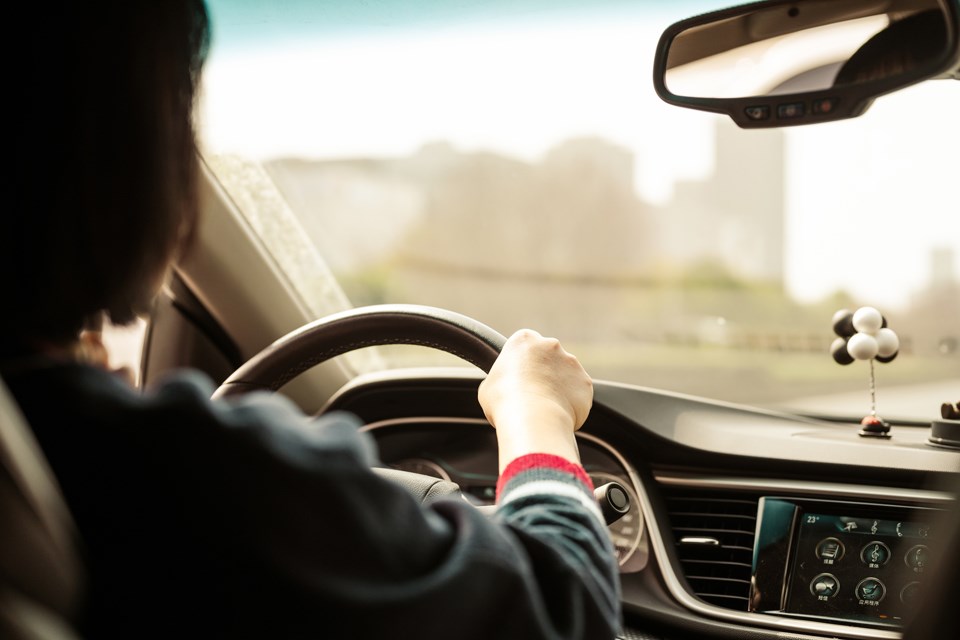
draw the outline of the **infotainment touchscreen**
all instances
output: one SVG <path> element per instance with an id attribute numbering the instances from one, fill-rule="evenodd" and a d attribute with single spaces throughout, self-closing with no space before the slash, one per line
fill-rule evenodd
<path id="1" fill-rule="evenodd" d="M 935 510 L 826 501 L 762 498 L 757 540 L 754 556 L 754 591 L 751 610 L 879 626 L 898 626 L 921 596 L 928 570 L 936 561 Z"/>

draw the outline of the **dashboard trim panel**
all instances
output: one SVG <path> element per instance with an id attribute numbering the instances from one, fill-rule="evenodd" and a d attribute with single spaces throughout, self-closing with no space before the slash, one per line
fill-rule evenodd
<path id="1" fill-rule="evenodd" d="M 822 496 L 846 499 L 876 499 L 904 501 L 917 504 L 950 504 L 954 500 L 949 493 L 934 491 L 892 487 L 877 487 L 838 483 L 745 478 L 729 478 L 712 476 L 677 474 L 660 474 L 654 473 L 654 477 L 658 483 L 666 485 L 712 489 L 744 490 L 770 492 L 786 492 L 802 494 L 808 497 L 818 497 Z"/>

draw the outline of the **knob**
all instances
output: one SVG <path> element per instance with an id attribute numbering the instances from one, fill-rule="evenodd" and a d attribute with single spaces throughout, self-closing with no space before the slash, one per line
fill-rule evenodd
<path id="1" fill-rule="evenodd" d="M 625 488 L 619 482 L 609 482 L 594 489 L 594 494 L 605 520 L 608 525 L 612 524 L 618 520 L 630 510 L 630 501 L 629 496 Z"/>

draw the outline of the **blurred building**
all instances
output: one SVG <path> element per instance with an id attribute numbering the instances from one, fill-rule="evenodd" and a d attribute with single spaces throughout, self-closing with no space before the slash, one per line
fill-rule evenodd
<path id="1" fill-rule="evenodd" d="M 679 276 L 705 265 L 725 270 L 736 279 L 782 286 L 784 271 L 784 136 L 780 130 L 742 130 L 726 119 L 717 119 L 714 172 L 708 180 L 681 182 L 676 185 L 674 199 L 654 213 L 659 272 L 664 275 Z"/>
<path id="2" fill-rule="evenodd" d="M 711 306 L 725 316 L 750 307 L 738 299 L 722 309 L 692 293 L 664 293 L 658 282 L 678 275 L 704 277 L 708 287 L 723 286 L 716 274 L 739 281 L 783 286 L 783 140 L 781 132 L 744 132 L 724 122 L 717 126 L 715 173 L 707 181 L 678 183 L 673 202 L 657 210 L 637 197 L 635 157 L 630 150 L 598 137 L 565 140 L 534 163 L 486 151 L 463 152 L 444 142 L 429 144 L 407 157 L 316 161 L 281 159 L 268 163 L 267 169 L 355 302 L 406 301 L 454 309 L 507 331 L 529 325 L 575 340 L 627 335 L 636 340 L 657 339 L 665 321 L 674 326 L 680 313 L 701 321 L 698 305 Z"/>
<path id="3" fill-rule="evenodd" d="M 913 295 L 909 309 L 903 316 L 904 335 L 910 336 L 911 346 L 916 353 L 923 355 L 935 354 L 952 358 L 960 358 L 960 278 L 957 274 L 956 258 L 958 253 L 951 247 L 941 247 L 931 250 L 929 278 L 926 286 Z"/>

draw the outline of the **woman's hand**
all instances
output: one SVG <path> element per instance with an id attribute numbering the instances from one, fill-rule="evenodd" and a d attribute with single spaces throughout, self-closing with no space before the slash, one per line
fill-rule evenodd
<path id="1" fill-rule="evenodd" d="M 520 330 L 508 340 L 488 376 L 480 386 L 478 397 L 487 418 L 497 430 L 500 453 L 500 470 L 515 458 L 531 453 L 550 453 L 578 463 L 579 457 L 573 433 L 582 426 L 591 408 L 593 397 L 592 382 L 577 359 L 566 351 L 556 339 L 545 338 L 533 330 Z"/>

